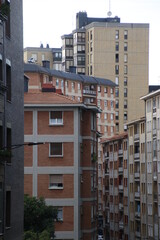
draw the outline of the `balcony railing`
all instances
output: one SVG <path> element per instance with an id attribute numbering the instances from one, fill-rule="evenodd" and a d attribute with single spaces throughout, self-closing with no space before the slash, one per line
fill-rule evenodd
<path id="1" fill-rule="evenodd" d="M 83 94 L 88 95 L 96 95 L 96 91 L 91 90 L 83 89 Z"/>

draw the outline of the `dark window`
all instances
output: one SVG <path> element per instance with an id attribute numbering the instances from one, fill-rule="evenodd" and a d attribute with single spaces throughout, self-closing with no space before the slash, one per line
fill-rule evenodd
<path id="1" fill-rule="evenodd" d="M 7 100 L 10 101 L 11 101 L 11 66 L 7 65 L 6 66 L 6 76 L 7 90 Z"/>
<path id="2" fill-rule="evenodd" d="M 0 126 L 0 150 L 2 148 L 3 144 L 3 128 L 4 127 Z"/>
<path id="3" fill-rule="evenodd" d="M 6 191 L 6 227 L 10 227 L 11 223 L 11 191 Z"/>
<path id="4" fill-rule="evenodd" d="M 92 75 L 92 66 L 90 66 L 90 75 Z"/>
<path id="5" fill-rule="evenodd" d="M 11 151 L 11 128 L 7 128 L 7 148 L 10 153 Z M 7 162 L 10 163 L 11 163 L 11 158 L 10 154 L 7 158 Z"/>
<path id="6" fill-rule="evenodd" d="M 118 64 L 119 60 L 119 54 L 115 54 L 115 62 L 117 62 Z"/>
<path id="7" fill-rule="evenodd" d="M 127 51 L 128 49 L 128 44 L 126 43 L 124 43 L 124 51 Z"/>
<path id="8" fill-rule="evenodd" d="M 117 87 L 115 90 L 115 96 L 118 97 L 119 97 L 119 89 Z"/>
<path id="9" fill-rule="evenodd" d="M 50 143 L 50 155 L 53 156 L 62 156 L 62 143 Z"/>
<path id="10" fill-rule="evenodd" d="M 117 51 L 119 51 L 119 42 L 116 42 L 115 49 Z"/>

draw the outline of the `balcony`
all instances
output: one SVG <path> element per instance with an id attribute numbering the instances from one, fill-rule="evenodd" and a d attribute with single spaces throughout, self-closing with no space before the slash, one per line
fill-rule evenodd
<path id="1" fill-rule="evenodd" d="M 123 210 L 123 204 L 121 203 L 119 203 L 119 210 Z"/>
<path id="2" fill-rule="evenodd" d="M 135 218 L 136 220 L 140 220 L 140 212 L 138 211 L 139 212 L 135 212 Z"/>
<path id="3" fill-rule="evenodd" d="M 140 153 L 138 152 L 136 153 L 134 153 L 134 157 L 135 161 L 139 161 L 140 155 Z"/>
<path id="4" fill-rule="evenodd" d="M 122 229 L 124 228 L 124 225 L 123 220 L 122 218 L 119 222 L 119 228 Z"/>
<path id="5" fill-rule="evenodd" d="M 139 139 L 139 134 L 135 134 L 134 137 L 134 141 L 140 140 Z"/>
<path id="6" fill-rule="evenodd" d="M 119 149 L 118 152 L 119 155 L 122 155 L 123 153 L 123 149 Z"/>
<path id="7" fill-rule="evenodd" d="M 136 237 L 140 238 L 141 234 L 140 231 L 136 231 L 135 234 Z"/>
<path id="8" fill-rule="evenodd" d="M 119 185 L 119 191 L 123 191 L 123 185 Z"/>
<path id="9" fill-rule="evenodd" d="M 154 172 L 153 175 L 153 181 L 157 181 L 157 172 Z"/>
<path id="10" fill-rule="evenodd" d="M 135 192 L 135 198 L 140 198 L 140 192 Z"/>
<path id="11" fill-rule="evenodd" d="M 136 176 L 134 177 L 139 179 L 140 177 L 140 172 L 138 171 L 137 173 L 136 171 L 134 175 Z"/>
<path id="12" fill-rule="evenodd" d="M 121 166 L 123 165 L 119 166 L 118 172 L 120 173 L 118 174 L 123 174 L 123 166 Z"/>
<path id="13" fill-rule="evenodd" d="M 83 89 L 83 94 L 86 95 L 91 95 L 94 96 L 92 95 L 96 96 L 96 91 L 85 89 Z"/>

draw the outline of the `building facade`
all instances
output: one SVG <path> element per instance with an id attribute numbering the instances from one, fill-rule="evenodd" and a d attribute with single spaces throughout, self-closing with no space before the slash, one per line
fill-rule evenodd
<path id="1" fill-rule="evenodd" d="M 24 62 L 27 63 L 34 63 L 43 66 L 47 63 L 47 67 L 53 69 L 57 70 L 61 70 L 62 68 L 62 49 L 60 48 L 50 48 L 48 44 L 47 45 L 45 48 L 42 43 L 41 45 L 38 49 L 38 47 L 28 47 L 24 48 Z"/>
<path id="2" fill-rule="evenodd" d="M 43 84 L 41 90 L 34 92 L 26 92 L 24 98 L 24 105 L 25 111 L 24 115 L 25 129 L 25 142 L 45 142 L 45 145 L 34 146 L 30 148 L 26 145 L 25 150 L 24 185 L 24 192 L 29 195 L 39 197 L 43 196 L 47 204 L 56 207 L 58 211 L 57 222 L 55 222 L 55 231 L 56 239 L 81 239 L 85 240 L 92 239 L 96 240 L 97 228 L 96 210 L 97 194 L 97 173 L 96 169 L 97 147 L 96 114 L 99 109 L 95 106 L 90 107 L 84 104 L 61 95 L 54 92 L 53 88 L 48 87 L 53 84 Z M 35 80 L 30 78 L 29 83 Z"/>
<path id="3" fill-rule="evenodd" d="M 104 78 L 110 79 L 117 84 L 115 91 L 116 103 L 116 132 L 122 132 L 127 129 L 126 124 L 127 122 L 138 118 L 144 116 L 144 103 L 140 101 L 140 97 L 148 93 L 148 73 L 149 39 L 149 24 L 121 23 L 119 17 L 111 18 L 88 18 L 86 13 L 82 12 L 79 12 L 76 17 L 77 22 L 76 29 L 71 34 L 62 36 L 62 62 L 64 71 L 70 71 L 70 66 L 77 73 Z M 137 104 L 139 107 L 137 110 Z"/>
<path id="4" fill-rule="evenodd" d="M 106 240 L 108 239 L 115 240 L 125 239 L 126 240 L 130 239 L 129 236 L 129 220 L 128 218 L 129 214 L 129 210 L 128 203 L 129 205 L 128 184 L 128 158 L 127 154 L 128 142 L 128 137 L 126 131 L 125 133 L 117 135 L 107 139 L 107 140 L 102 142 L 103 148 L 103 167 L 104 171 L 103 196 L 104 200 L 103 213 L 102 217 L 101 217 L 103 225 L 99 226 L 104 234 Z"/>
<path id="5" fill-rule="evenodd" d="M 0 239 L 15 240 L 21 240 L 23 237 L 23 206 L 24 186 L 23 182 L 24 176 L 24 154 L 23 147 L 15 148 L 15 145 L 19 144 L 23 145 L 24 141 L 24 118 L 23 105 L 24 85 L 23 81 L 24 77 L 23 66 L 23 36 L 22 5 L 22 1 L 8 1 L 0 1 Z M 7 13 L 4 9 L 8 9 Z"/>

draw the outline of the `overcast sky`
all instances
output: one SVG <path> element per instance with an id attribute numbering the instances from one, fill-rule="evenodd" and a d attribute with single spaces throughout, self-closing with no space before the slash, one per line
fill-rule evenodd
<path id="1" fill-rule="evenodd" d="M 39 47 L 42 42 L 45 47 L 48 42 L 50 47 L 61 47 L 61 37 L 62 35 L 71 33 L 75 28 L 76 13 L 80 11 L 86 11 L 89 18 L 90 17 L 107 17 L 107 13 L 109 10 L 109 6 L 112 13 L 112 17 L 116 16 L 120 17 L 122 23 L 128 22 L 129 23 L 150 23 L 150 32 L 149 55 L 149 84 L 156 84 L 160 85 L 160 0 L 44 0 L 23 0 L 23 5 L 24 39 L 24 47 Z"/>

